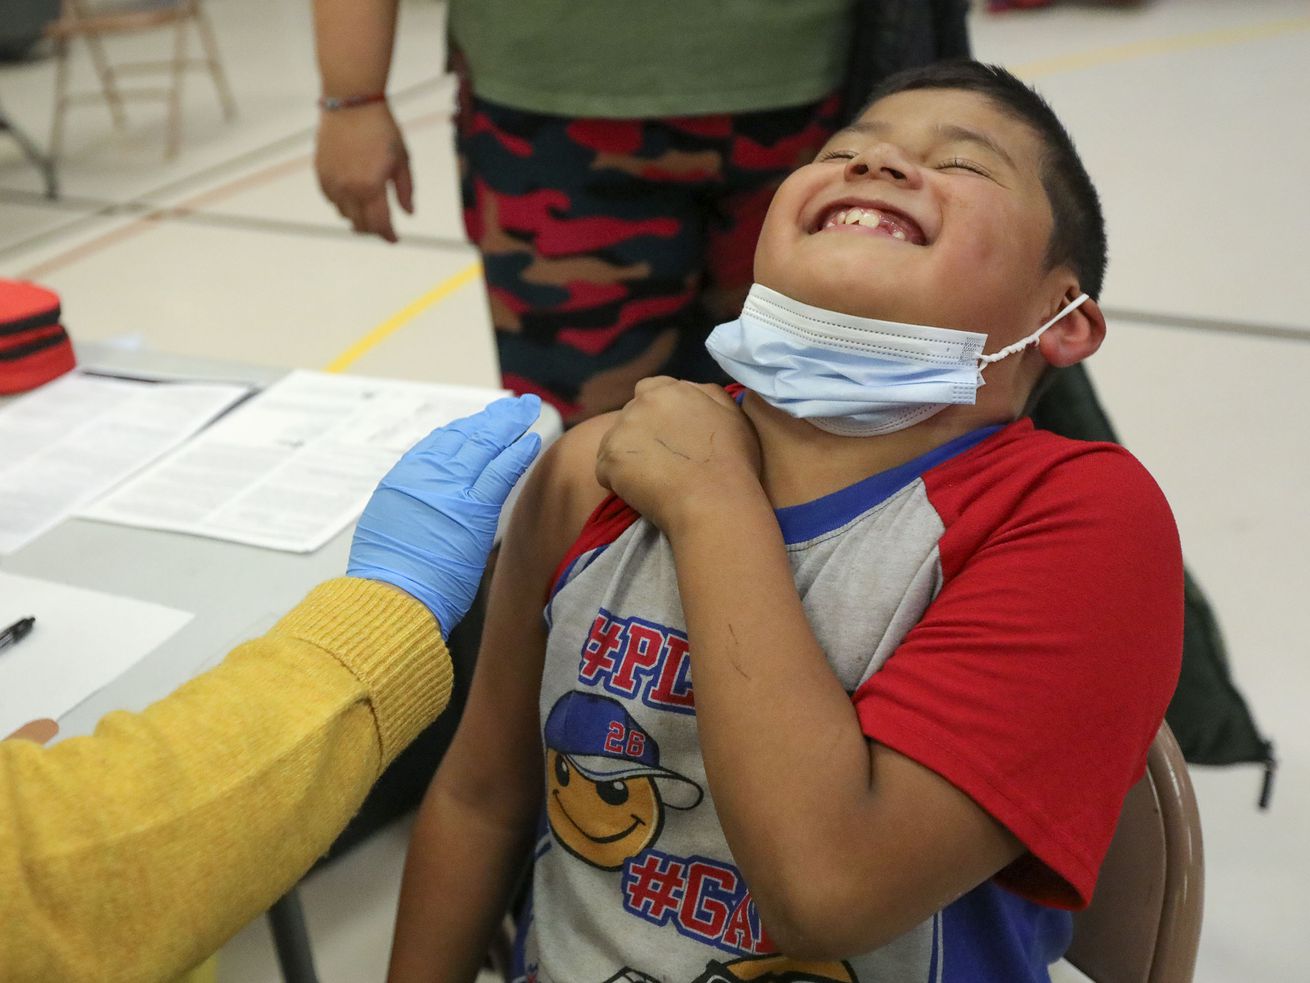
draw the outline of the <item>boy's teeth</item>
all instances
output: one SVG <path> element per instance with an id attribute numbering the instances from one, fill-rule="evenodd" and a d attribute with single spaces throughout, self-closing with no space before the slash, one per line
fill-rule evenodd
<path id="1" fill-rule="evenodd" d="M 877 210 L 857 207 L 835 211 L 827 222 L 826 227 L 841 225 L 859 225 L 870 228 L 877 228 L 883 221 L 883 215 Z M 906 238 L 902 232 L 899 238 Z"/>
<path id="2" fill-rule="evenodd" d="M 905 232 L 900 229 L 893 229 L 891 234 L 893 238 L 900 240 L 906 240 L 907 237 Z"/>

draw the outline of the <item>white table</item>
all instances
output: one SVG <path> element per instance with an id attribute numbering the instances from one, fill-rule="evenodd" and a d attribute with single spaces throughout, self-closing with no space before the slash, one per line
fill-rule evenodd
<path id="1" fill-rule="evenodd" d="M 60 738 L 90 733 L 101 716 L 113 709 L 142 709 L 217 661 L 237 644 L 262 633 L 318 583 L 344 573 L 353 526 L 346 529 L 321 549 L 311 554 L 293 554 L 189 535 L 122 526 L 71 518 L 9 556 L 0 557 L 0 570 L 158 603 L 195 614 L 188 624 L 106 688 L 91 696 L 60 720 Z M 279 379 L 287 370 L 150 352 L 128 351 L 93 345 L 78 345 L 79 362 L 82 368 L 149 378 L 200 379 L 241 382 L 263 387 Z M 548 443 L 562 432 L 560 417 L 546 406 L 535 428 Z"/>

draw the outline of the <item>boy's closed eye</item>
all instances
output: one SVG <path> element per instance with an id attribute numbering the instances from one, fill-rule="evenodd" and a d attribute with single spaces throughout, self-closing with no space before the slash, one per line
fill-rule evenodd
<path id="1" fill-rule="evenodd" d="M 990 179 L 992 175 L 990 171 L 982 165 L 974 161 L 958 157 L 952 157 L 936 165 L 936 170 L 962 169 Z"/>
<path id="2" fill-rule="evenodd" d="M 995 180 L 991 172 L 981 164 L 972 160 L 956 156 L 948 158 L 934 165 L 935 170 L 963 170 L 972 172 L 980 176 Z M 854 159 L 857 155 L 857 151 L 846 149 L 838 149 L 823 152 L 816 158 L 815 163 L 821 163 L 833 160 L 847 160 Z"/>

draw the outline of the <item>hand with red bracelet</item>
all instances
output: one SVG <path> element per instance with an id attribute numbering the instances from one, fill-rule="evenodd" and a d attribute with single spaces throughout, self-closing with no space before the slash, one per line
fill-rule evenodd
<path id="1" fill-rule="evenodd" d="M 391 217 L 388 189 L 393 189 L 400 207 L 410 214 L 414 211 L 413 184 L 408 155 L 401 131 L 384 99 L 370 99 L 364 101 L 341 100 L 335 109 L 329 100 L 321 100 L 322 111 L 316 150 L 315 167 L 321 189 L 356 232 L 378 235 L 392 244 L 398 240 Z"/>
<path id="2" fill-rule="evenodd" d="M 320 117 L 314 166 L 321 190 L 357 233 L 375 234 L 392 244 L 398 240 L 392 221 L 388 190 L 394 190 L 397 202 L 408 214 L 414 211 L 413 183 L 405 141 L 385 98 L 398 14 L 398 0 L 313 0 L 315 45 L 323 96 L 319 101 Z"/>

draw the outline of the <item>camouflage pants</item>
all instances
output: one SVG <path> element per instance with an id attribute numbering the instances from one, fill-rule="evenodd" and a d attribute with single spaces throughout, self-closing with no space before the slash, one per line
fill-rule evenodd
<path id="1" fill-rule="evenodd" d="M 755 242 L 772 194 L 789 171 L 811 159 L 836 127 L 837 97 L 804 106 L 759 112 L 645 120 L 577 119 L 515 110 L 476 99 L 464 89 L 457 131 L 464 219 L 469 238 L 481 251 L 504 384 L 516 392 L 535 392 L 556 406 L 569 424 L 625 404 L 639 379 L 661 373 L 699 381 L 723 381 L 702 346 L 712 326 L 737 315 L 751 282 Z"/>

